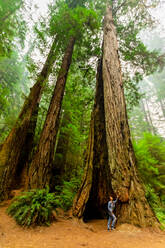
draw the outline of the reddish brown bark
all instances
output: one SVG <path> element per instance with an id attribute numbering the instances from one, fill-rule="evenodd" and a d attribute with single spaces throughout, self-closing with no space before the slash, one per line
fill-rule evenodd
<path id="1" fill-rule="evenodd" d="M 34 188 L 42 188 L 49 184 L 51 169 L 52 171 L 52 166 L 54 155 L 54 150 L 59 123 L 59 118 L 61 107 L 63 97 L 68 73 L 71 62 L 73 50 L 75 42 L 75 38 L 71 38 L 66 49 L 59 74 L 57 80 L 53 95 L 51 101 L 47 115 L 41 135 L 37 151 L 34 157 L 30 166 L 29 172 L 28 183 L 27 187 Z"/>
<path id="2" fill-rule="evenodd" d="M 22 161 L 22 155 L 30 152 L 30 148 L 32 143 L 38 110 L 38 107 L 40 100 L 44 83 L 48 77 L 50 73 L 52 67 L 55 60 L 55 56 L 54 52 L 56 45 L 56 40 L 54 40 L 46 61 L 40 74 L 35 85 L 31 88 L 30 93 L 26 100 L 24 104 L 21 112 L 16 123 L 8 136 L 2 146 L 0 153 L 0 199 L 2 200 L 8 198 L 12 187 L 16 188 L 16 185 L 20 183 L 16 181 L 16 173 L 18 170 L 22 171 L 24 163 L 20 165 L 20 161 Z"/>

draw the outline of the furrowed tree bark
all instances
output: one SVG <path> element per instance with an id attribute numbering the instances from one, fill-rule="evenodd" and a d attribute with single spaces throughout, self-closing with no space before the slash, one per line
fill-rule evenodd
<path id="1" fill-rule="evenodd" d="M 96 83 L 96 91 L 94 107 L 91 117 L 90 130 L 87 149 L 85 161 L 85 171 L 81 186 L 77 195 L 74 201 L 73 210 L 73 215 L 79 218 L 89 219 L 94 218 L 105 217 L 106 211 L 106 204 L 109 198 L 109 195 L 113 195 L 113 191 L 111 185 L 111 175 L 110 170 L 108 164 L 108 154 L 106 141 L 105 124 L 104 101 L 103 89 L 102 72 L 102 61 L 100 61 L 98 65 Z"/>
<path id="2" fill-rule="evenodd" d="M 18 170 L 21 172 L 23 168 L 22 168 L 26 161 L 24 163 L 20 164 L 21 161 L 23 161 L 23 155 L 26 154 L 25 159 L 31 151 L 31 147 L 38 114 L 38 108 L 41 96 L 44 83 L 47 79 L 50 73 L 55 60 L 55 55 L 54 51 L 56 46 L 57 41 L 55 39 L 52 45 L 46 61 L 40 74 L 35 85 L 31 88 L 30 93 L 25 102 L 16 123 L 8 136 L 2 146 L 0 153 L 0 201 L 8 198 L 10 194 L 11 189 L 15 187 L 18 182 L 16 182 L 17 177 L 16 176 Z"/>
<path id="3" fill-rule="evenodd" d="M 28 178 L 28 183 L 27 188 L 43 188 L 47 185 L 49 185 L 51 171 L 52 169 L 52 165 L 54 157 L 54 149 L 58 130 L 59 122 L 59 118 L 61 107 L 63 97 L 68 73 L 71 62 L 73 50 L 75 42 L 75 37 L 71 37 L 65 52 L 61 67 L 57 80 L 53 95 L 51 101 L 47 115 L 42 132 L 40 138 L 39 144 L 35 155 L 30 166 Z"/>
<path id="4" fill-rule="evenodd" d="M 136 169 L 136 162 L 131 140 L 126 109 L 120 64 L 118 52 L 118 47 L 115 28 L 113 22 L 112 11 L 111 7 L 107 7 L 104 23 L 103 55 L 103 73 L 104 95 L 105 116 L 106 130 L 106 137 L 108 149 L 108 161 L 112 177 L 111 180 L 113 191 L 120 196 L 120 206 L 118 209 L 118 222 L 123 223 L 129 223 L 141 226 L 151 226 L 158 222 L 157 221 L 145 197 L 144 189 L 139 179 Z"/>

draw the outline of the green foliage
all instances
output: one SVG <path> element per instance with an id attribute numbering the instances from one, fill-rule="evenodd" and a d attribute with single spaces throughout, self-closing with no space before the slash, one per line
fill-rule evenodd
<path id="1" fill-rule="evenodd" d="M 154 179 L 157 174 L 158 176 L 158 170 L 155 166 L 158 162 L 152 155 L 149 149 L 149 145 L 147 141 L 148 136 L 152 136 L 149 134 L 145 134 L 143 139 L 139 141 L 138 141 L 137 145 L 135 142 L 134 144 L 134 148 L 136 156 L 138 163 L 138 168 L 141 174 L 143 181 L 147 182 L 148 183 L 153 183 L 153 179 Z"/>
<path id="2" fill-rule="evenodd" d="M 160 176 L 160 174 L 159 165 L 165 162 L 165 141 L 163 141 L 161 137 L 157 136 L 153 136 L 152 134 L 148 133 L 144 133 L 144 137 L 142 139 L 137 141 L 136 144 L 134 141 L 134 148 L 136 156 L 138 163 L 138 168 L 143 180 L 145 184 L 146 185 L 150 184 L 152 187 L 156 189 L 162 186 L 164 188 L 160 181 L 158 180 L 158 176 Z"/>
<path id="3" fill-rule="evenodd" d="M 1 80 L 0 89 L 1 99 L 2 103 L 0 102 L 0 116 L 2 112 L 1 111 L 4 111 L 10 103 L 8 103 L 14 100 L 15 101 L 16 99 L 24 89 L 25 85 L 26 84 L 22 82 L 25 80 L 25 76 L 23 71 L 24 69 L 24 67 L 17 57 L 19 56 L 15 53 L 9 58 L 0 57 L 0 76 Z"/>
<path id="4" fill-rule="evenodd" d="M 55 197 L 53 193 L 49 193 L 49 188 L 45 188 L 47 189 L 37 189 L 26 192 L 21 193 L 21 194 L 13 199 L 10 205 L 7 210 L 7 213 L 14 218 L 19 225 L 28 227 L 32 225 L 50 225 L 53 219 L 53 216 L 52 211 L 55 210 L 59 203 L 57 199 L 55 199 Z"/>
<path id="5" fill-rule="evenodd" d="M 165 226 L 165 202 L 161 202 L 160 197 L 158 195 L 150 185 L 147 185 L 146 188 L 146 197 L 150 205 L 154 211 L 157 217 L 161 224 L 163 224 L 162 227 L 164 230 Z"/>
<path id="6" fill-rule="evenodd" d="M 152 209 L 156 210 L 159 205 L 160 207 L 161 202 L 160 204 L 160 199 L 159 197 L 151 186 L 147 185 L 146 188 L 146 197 L 152 208 Z"/>
<path id="7" fill-rule="evenodd" d="M 161 137 L 157 136 L 153 136 L 152 134 L 148 133 L 144 133 L 144 137 L 136 142 L 136 144 L 134 141 L 134 147 L 135 153 L 137 160 L 138 169 L 145 186 L 146 190 L 146 197 L 151 206 L 159 220 L 163 223 L 165 223 L 165 213 L 164 209 L 165 205 L 165 197 L 164 199 L 165 188 L 164 177 L 163 177 L 165 170 L 165 142 Z"/>
<path id="8" fill-rule="evenodd" d="M 160 0 L 150 1 L 145 1 L 141 0 L 137 1 L 128 0 L 128 1 L 121 0 L 119 1 L 113 1 L 114 16 L 117 32 L 119 43 L 119 48 L 121 60 L 124 61 L 122 69 L 124 75 L 125 89 L 125 93 L 129 111 L 133 106 L 138 104 L 141 95 L 138 90 L 139 89 L 138 84 L 144 76 L 151 74 L 159 69 L 164 63 L 164 58 L 160 54 L 160 50 L 153 50 L 151 51 L 145 46 L 140 38 L 140 32 L 145 29 L 153 27 L 155 21 L 151 15 L 150 9 L 155 7 L 159 4 Z"/>
<path id="9" fill-rule="evenodd" d="M 129 61 L 136 70 L 136 73 L 138 73 L 144 76 L 145 75 L 143 74 L 148 75 L 152 73 L 157 69 L 159 65 L 158 62 L 158 58 L 159 52 L 157 51 L 152 51 L 154 52 L 149 51 L 146 47 L 138 37 L 138 34 L 136 30 L 132 30 L 132 28 L 127 27 L 126 30 L 122 28 L 120 31 L 123 35 L 122 40 L 120 43 L 120 50 L 124 61 Z"/>
<path id="10" fill-rule="evenodd" d="M 17 37 L 19 40 L 21 45 L 23 46 L 23 42 L 25 38 L 26 29 L 26 25 L 21 12 L 20 10 L 23 6 L 23 1 L 21 0 L 9 0 L 3 1 L 5 0 L 0 0 L 0 21 L 1 25 L 0 30 L 0 56 L 9 56 L 13 50 L 14 44 L 14 39 Z"/>
<path id="11" fill-rule="evenodd" d="M 155 213 L 156 211 L 156 215 L 161 224 L 162 224 L 160 228 L 163 230 L 165 229 L 165 208 L 163 207 L 160 208 L 159 206 L 157 209 L 156 207 Z"/>
<path id="12" fill-rule="evenodd" d="M 86 0 L 75 0 L 77 1 L 73 0 L 65 0 L 66 4 L 70 7 L 68 8 L 74 8 L 78 6 L 84 6 L 84 4 L 88 1 Z"/>
<path id="13" fill-rule="evenodd" d="M 18 57 L 18 55 L 15 51 L 9 58 L 0 57 L 0 97 L 0 144 L 4 139 L 13 126 L 19 112 L 19 111 L 24 99 L 24 97 L 28 90 L 28 74 L 24 64 L 24 62 L 21 62 Z"/>
<path id="14" fill-rule="evenodd" d="M 56 186 L 55 190 L 56 192 L 56 199 L 59 203 L 59 206 L 66 211 L 70 209 L 72 206 L 74 198 L 79 188 L 81 182 L 80 177 L 74 177 L 69 181 L 63 181 L 63 185 L 61 186 Z"/>
<path id="15" fill-rule="evenodd" d="M 91 36 L 94 32 L 96 35 L 100 26 L 100 20 L 95 11 L 78 5 L 77 4 L 75 8 L 69 8 L 65 2 L 66 1 L 62 2 L 60 7 L 57 12 L 57 7 L 56 5 L 51 7 L 50 10 L 51 19 L 50 22 L 50 35 L 57 35 L 60 41 L 65 44 L 68 41 L 69 37 L 73 36 L 77 38 L 77 40 L 82 40 L 88 33 L 89 32 Z"/>

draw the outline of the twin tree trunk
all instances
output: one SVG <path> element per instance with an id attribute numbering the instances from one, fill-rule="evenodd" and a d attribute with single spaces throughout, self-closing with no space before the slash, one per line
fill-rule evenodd
<path id="1" fill-rule="evenodd" d="M 104 205 L 107 209 L 107 204 L 110 194 L 114 196 L 119 195 L 119 201 L 117 205 L 116 213 L 118 218 L 118 223 L 129 223 L 141 226 L 151 226 L 158 222 L 157 221 L 145 197 L 145 193 L 142 184 L 139 179 L 136 170 L 135 157 L 131 141 L 124 97 L 124 93 L 118 52 L 118 48 L 115 28 L 113 22 L 111 7 L 107 7 L 106 15 L 104 21 L 103 55 L 100 63 L 98 67 L 97 82 L 97 86 L 94 109 L 92 114 L 89 139 L 88 144 L 86 160 L 86 168 L 84 177 L 82 184 L 74 202 L 73 211 L 73 215 L 79 218 L 89 218 L 103 215 Z"/>
<path id="2" fill-rule="evenodd" d="M 10 194 L 11 189 L 14 189 L 19 183 L 20 178 L 19 177 L 22 171 L 29 154 L 30 154 L 32 148 L 33 140 L 38 113 L 38 108 L 44 84 L 48 77 L 50 73 L 55 60 L 55 56 L 56 38 L 52 45 L 46 61 L 40 74 L 35 85 L 31 89 L 30 93 L 26 100 L 24 104 L 21 112 L 16 123 L 8 136 L 2 146 L 0 153 L 0 201 L 8 198 Z"/>
<path id="3" fill-rule="evenodd" d="M 54 151 L 59 123 L 59 118 L 61 107 L 63 97 L 65 88 L 66 81 L 69 69 L 71 62 L 73 50 L 75 42 L 75 37 L 71 37 L 65 52 L 61 67 L 57 80 L 53 95 L 51 101 L 47 115 L 42 132 L 40 138 L 39 144 L 35 155 L 30 166 L 27 185 L 28 188 L 43 188 L 50 183 L 50 178 L 52 170 L 52 166 L 54 158 Z"/>

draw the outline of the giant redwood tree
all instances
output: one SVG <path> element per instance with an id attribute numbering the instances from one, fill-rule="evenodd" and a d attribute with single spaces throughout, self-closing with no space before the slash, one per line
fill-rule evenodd
<path id="1" fill-rule="evenodd" d="M 90 218 L 104 215 L 103 209 L 108 200 L 108 195 L 119 196 L 119 200 L 117 209 L 118 223 L 129 223 L 141 226 L 149 226 L 154 225 L 157 221 L 145 197 L 145 192 L 142 183 L 139 178 L 136 167 L 136 162 L 131 140 L 124 96 L 124 92 L 119 57 L 116 32 L 112 15 L 112 9 L 109 5 L 106 10 L 106 14 L 104 20 L 104 31 L 103 40 L 102 57 L 98 67 L 96 95 L 94 109 L 92 113 L 90 132 L 89 136 L 87 152 L 85 160 L 86 164 L 84 177 L 80 188 L 74 202 L 73 211 L 73 215 L 79 218 Z"/>

